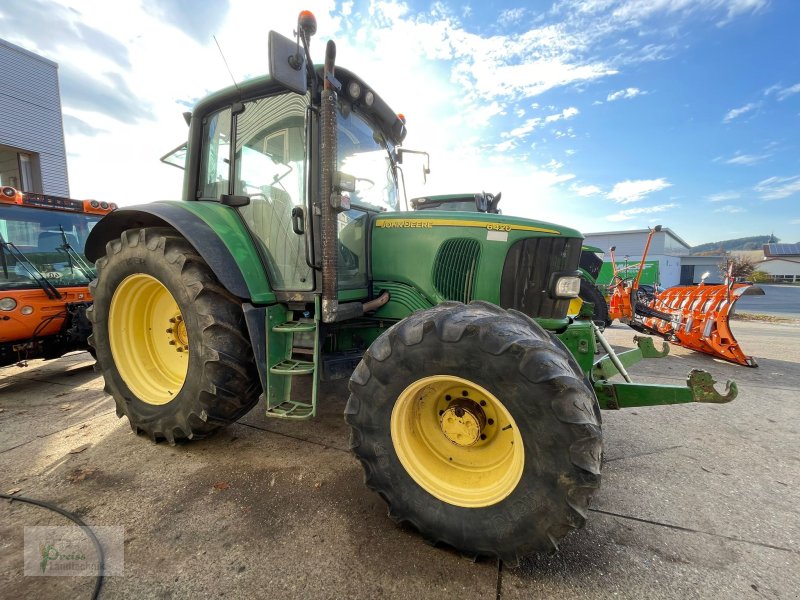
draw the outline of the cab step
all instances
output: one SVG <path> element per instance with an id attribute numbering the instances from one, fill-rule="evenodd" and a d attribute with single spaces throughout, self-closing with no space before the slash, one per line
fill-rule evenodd
<path id="1" fill-rule="evenodd" d="M 319 328 L 319 301 L 316 300 L 313 320 L 308 313 L 303 313 L 304 319 L 298 319 L 294 316 L 298 313 L 289 310 L 283 305 L 275 305 L 267 309 L 267 387 L 265 395 L 266 417 L 296 420 L 308 419 L 316 415 L 316 401 L 319 376 L 318 368 Z M 295 377 L 311 377 L 310 402 L 296 400 L 292 398 L 292 383 Z"/>
<path id="2" fill-rule="evenodd" d="M 316 364 L 312 361 L 307 361 L 295 359 L 287 359 L 270 368 L 270 372 L 279 375 L 296 375 L 313 374 L 316 368 Z"/>

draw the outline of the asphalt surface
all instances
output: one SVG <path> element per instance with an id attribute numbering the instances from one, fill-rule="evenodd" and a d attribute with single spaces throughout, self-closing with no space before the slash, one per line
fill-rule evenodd
<path id="1" fill-rule="evenodd" d="M 800 319 L 800 285 L 772 285 L 758 284 L 764 291 L 765 295 L 744 296 L 740 298 L 735 306 L 737 312 L 743 313 L 760 314 L 772 316 Z"/>
<path id="2" fill-rule="evenodd" d="M 586 528 L 568 535 L 556 555 L 528 557 L 515 569 L 489 559 L 473 562 L 448 549 L 429 546 L 413 531 L 392 524 L 382 500 L 364 487 L 362 469 L 348 451 L 348 428 L 341 417 L 347 393 L 344 385 L 324 386 L 321 415 L 315 421 L 293 424 L 266 419 L 261 406 L 208 440 L 169 447 L 132 434 L 126 419 L 118 419 L 87 354 L 0 370 L 0 490 L 54 502 L 93 524 L 125 527 L 125 575 L 107 578 L 102 598 L 113 598 L 571 598 L 797 598 L 800 587 L 800 355 L 800 325 L 736 321 L 733 329 L 744 350 L 758 358 L 759 369 L 742 368 L 673 346 L 669 357 L 640 363 L 630 370 L 637 381 L 681 384 L 690 368 L 705 368 L 721 380 L 735 378 L 741 393 L 731 404 L 658 407 L 604 413 L 605 456 L 602 487 L 594 499 Z M 38 508 L 4 501 L 0 505 L 0 595 L 5 598 L 89 598 L 94 581 L 79 577 L 23 577 L 22 540 L 24 525 L 69 524 L 62 517 Z M 632 346 L 633 331 L 617 324 L 606 335 L 618 349 Z"/>

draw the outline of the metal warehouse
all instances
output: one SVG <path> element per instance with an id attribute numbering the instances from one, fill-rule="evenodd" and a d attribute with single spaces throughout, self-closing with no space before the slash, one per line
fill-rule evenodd
<path id="1" fill-rule="evenodd" d="M 684 283 L 691 284 L 694 280 L 694 265 L 686 266 L 685 272 L 681 265 L 681 257 L 688 256 L 692 247 L 667 227 L 654 234 L 648 255 L 646 270 L 656 270 L 655 281 L 665 288 Z M 607 252 L 612 245 L 616 247 L 615 255 L 618 262 L 632 264 L 641 260 L 649 232 L 648 229 L 637 230 L 585 233 L 585 244 L 597 247 L 606 252 L 605 261 L 611 260 Z"/>
<path id="2" fill-rule="evenodd" d="M 58 67 L 56 63 L 8 42 L 0 39 L 0 80 L 2 84 L 0 91 L 0 185 L 9 186 L 25 191 L 65 197 L 69 197 L 69 189 L 58 77 Z"/>

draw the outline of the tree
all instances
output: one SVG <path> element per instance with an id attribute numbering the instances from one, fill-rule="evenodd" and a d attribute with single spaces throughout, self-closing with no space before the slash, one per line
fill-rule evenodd
<path id="1" fill-rule="evenodd" d="M 736 280 L 750 280 L 756 268 L 752 259 L 742 256 L 735 256 L 727 255 L 725 261 L 720 266 L 721 277 L 726 278 L 729 274 Z"/>
<path id="2" fill-rule="evenodd" d="M 752 281 L 755 283 L 768 283 L 772 281 L 772 276 L 764 271 L 756 270 L 752 274 Z"/>

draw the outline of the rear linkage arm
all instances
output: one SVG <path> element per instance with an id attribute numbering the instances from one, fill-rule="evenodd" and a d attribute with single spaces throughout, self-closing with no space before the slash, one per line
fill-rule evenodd
<path id="1" fill-rule="evenodd" d="M 595 362 L 590 374 L 590 378 L 602 409 L 614 409 L 695 402 L 712 403 L 724 403 L 732 401 L 738 394 L 736 383 L 732 381 L 727 381 L 724 394 L 720 394 L 715 388 L 716 382 L 710 373 L 695 368 L 688 374 L 685 387 L 668 385 L 634 383 L 628 375 L 626 368 L 646 358 L 661 358 L 667 356 L 669 349 L 668 343 L 664 341 L 661 350 L 656 349 L 651 337 L 635 336 L 636 348 L 619 353 L 615 352 L 602 335 L 599 329 L 595 326 L 595 336 L 608 355 Z M 623 376 L 625 382 L 610 382 L 609 379 L 618 374 Z"/>

